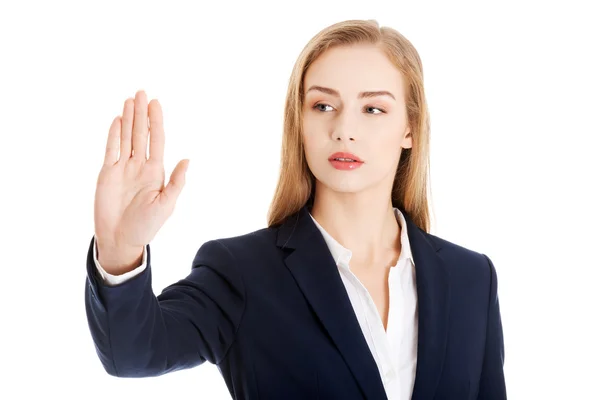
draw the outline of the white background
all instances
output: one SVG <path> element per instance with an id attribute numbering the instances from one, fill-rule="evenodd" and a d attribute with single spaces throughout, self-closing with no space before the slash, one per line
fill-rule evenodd
<path id="1" fill-rule="evenodd" d="M 432 119 L 432 202 L 435 213 L 433 234 L 488 255 L 497 267 L 506 349 L 505 367 L 509 399 L 563 399 L 598 398 L 599 350 L 598 250 L 599 196 L 600 23 L 596 2 L 501 2 L 494 6 L 480 2 L 405 2 L 397 1 L 305 1 L 273 3 L 197 2 L 2 2 L 0 8 L 0 158 L 2 178 L 1 201 L 0 396 L 3 400 L 53 396 L 94 399 L 230 398 L 218 370 L 211 364 L 150 379 L 119 379 L 106 375 L 96 354 L 86 322 L 84 306 L 85 261 L 93 229 L 93 202 L 96 178 L 103 160 L 106 137 L 112 119 L 121 112 L 124 100 L 140 89 L 161 102 L 165 115 L 166 137 L 165 163 L 167 178 L 179 159 L 191 158 L 187 181 L 174 213 L 152 243 L 154 292 L 187 275 L 197 248 L 206 240 L 246 233 L 266 226 L 266 214 L 277 179 L 285 92 L 292 66 L 305 43 L 321 29 L 340 20 L 373 18 L 400 31 L 416 46 L 424 62 L 426 92 Z"/>

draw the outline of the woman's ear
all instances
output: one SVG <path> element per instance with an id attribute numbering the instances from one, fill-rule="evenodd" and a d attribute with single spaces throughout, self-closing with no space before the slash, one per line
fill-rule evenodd
<path id="1" fill-rule="evenodd" d="M 412 133 L 410 132 L 410 128 L 407 128 L 404 134 L 404 135 L 401 147 L 404 148 L 412 148 Z"/>

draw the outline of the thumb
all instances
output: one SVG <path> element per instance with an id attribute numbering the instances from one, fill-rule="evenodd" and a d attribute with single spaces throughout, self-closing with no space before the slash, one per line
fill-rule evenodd
<path id="1" fill-rule="evenodd" d="M 162 194 L 166 197 L 166 201 L 170 206 L 174 206 L 177 199 L 182 190 L 185 183 L 185 175 L 189 165 L 189 159 L 184 159 L 179 162 L 174 169 L 170 177 L 169 183 L 167 185 L 163 190 Z"/>

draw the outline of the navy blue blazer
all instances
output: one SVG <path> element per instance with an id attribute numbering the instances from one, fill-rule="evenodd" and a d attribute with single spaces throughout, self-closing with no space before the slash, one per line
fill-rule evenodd
<path id="1" fill-rule="evenodd" d="M 105 286 L 97 276 L 93 258 L 93 238 L 88 251 L 85 302 L 89 328 L 100 360 L 108 374 L 120 377 L 149 377 L 196 366 L 206 361 L 217 365 L 234 399 L 357 399 L 384 400 L 386 395 L 377 367 L 365 340 L 329 249 L 305 207 L 280 226 L 262 229 L 242 236 L 209 241 L 200 246 L 193 260 L 191 271 L 187 277 L 167 287 L 157 296 L 152 291 L 150 249 L 147 245 L 148 267 L 139 275 L 114 287 Z M 408 235 L 415 263 L 418 300 L 418 353 L 415 384 L 412 399 L 507 399 L 503 369 L 504 349 L 495 267 L 486 255 L 463 248 L 419 229 L 402 209 L 406 219 Z"/>

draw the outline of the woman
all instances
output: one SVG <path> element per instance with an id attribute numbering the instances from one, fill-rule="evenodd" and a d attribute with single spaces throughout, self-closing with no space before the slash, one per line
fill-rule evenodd
<path id="1" fill-rule="evenodd" d="M 491 399 L 506 399 L 503 369 L 504 348 L 495 269 L 488 257 L 429 234 L 427 188 L 429 125 L 420 58 L 411 43 L 393 29 L 379 27 L 375 21 L 347 21 L 330 26 L 315 36 L 301 53 L 292 74 L 286 102 L 281 171 L 266 228 L 242 236 L 209 241 L 199 248 L 188 276 L 154 296 L 151 285 L 151 260 L 149 243 L 171 213 L 183 186 L 188 160 L 181 160 L 164 187 L 163 157 L 164 141 L 161 106 L 155 99 L 148 104 L 142 90 L 126 101 L 122 117 L 116 117 L 110 129 L 105 160 L 98 181 L 95 203 L 95 235 L 90 244 L 87 263 L 86 307 L 90 329 L 101 361 L 109 374 L 124 377 L 154 376 L 208 362 L 218 365 L 233 398 L 255 399 Z M 148 136 L 150 141 L 149 158 L 146 154 Z"/>

